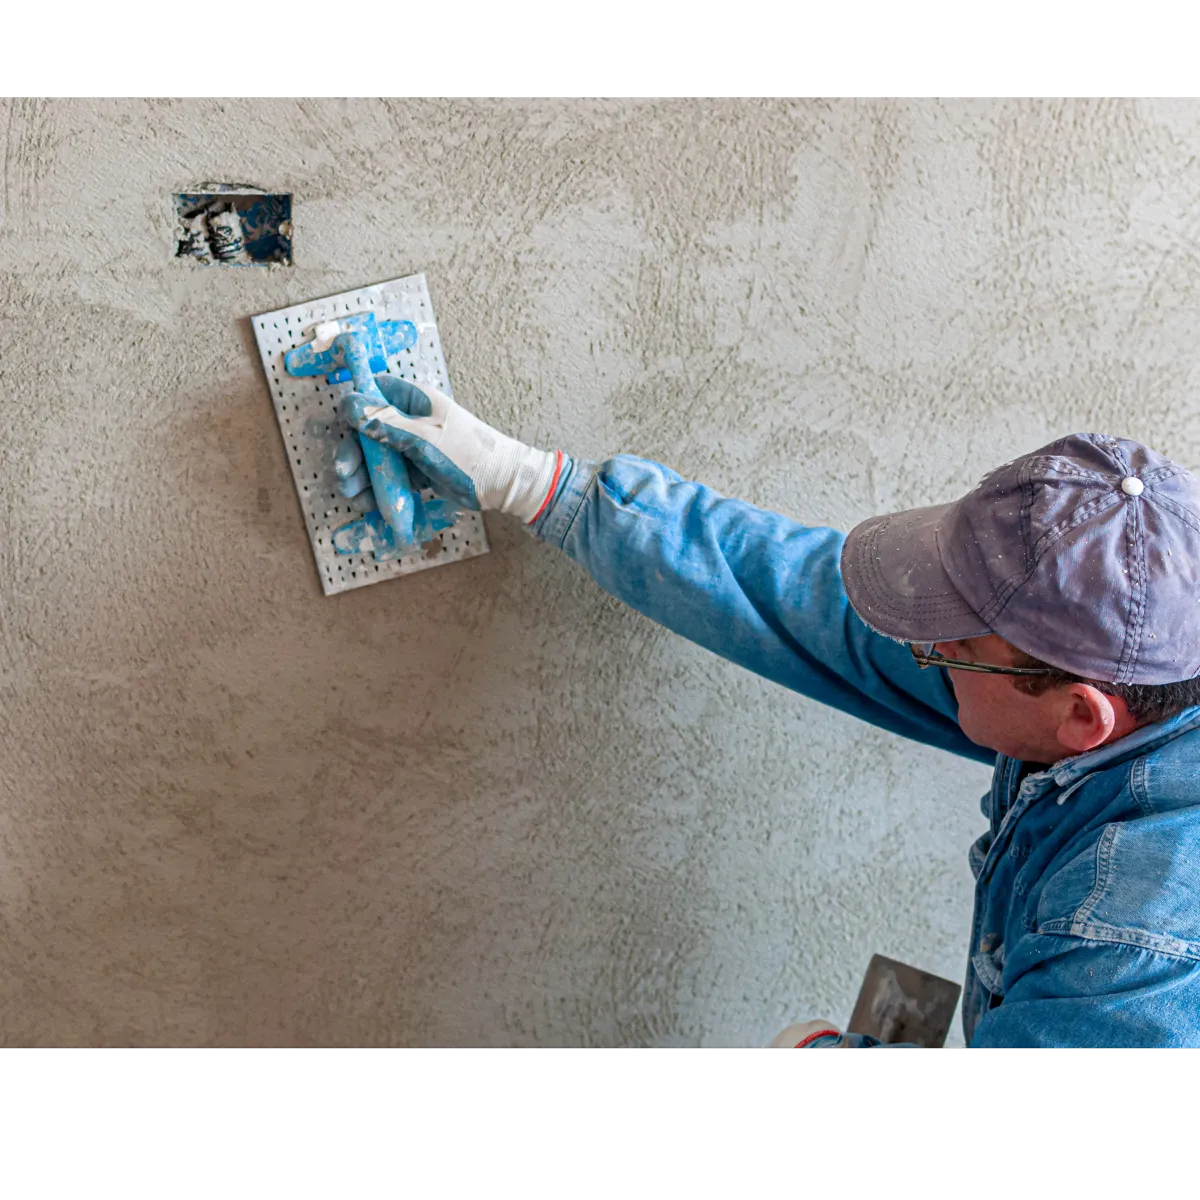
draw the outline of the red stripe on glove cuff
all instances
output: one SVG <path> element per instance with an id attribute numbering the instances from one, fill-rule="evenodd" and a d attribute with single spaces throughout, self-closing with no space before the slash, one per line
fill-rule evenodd
<path id="1" fill-rule="evenodd" d="M 545 510 L 556 490 L 561 474 L 563 462 L 563 454 L 561 450 L 556 450 L 556 463 L 554 472 L 548 492 L 542 504 L 528 524 L 534 524 Z"/>
<path id="2" fill-rule="evenodd" d="M 797 1044 L 794 1048 L 807 1048 L 809 1044 L 818 1039 L 828 1036 L 841 1037 L 840 1031 L 835 1029 L 827 1029 L 815 1032 L 809 1035 Z"/>

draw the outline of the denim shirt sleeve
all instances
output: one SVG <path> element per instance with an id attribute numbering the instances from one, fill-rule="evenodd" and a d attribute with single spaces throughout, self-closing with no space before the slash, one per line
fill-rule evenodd
<path id="1" fill-rule="evenodd" d="M 788 518 L 721 495 L 658 464 L 630 456 L 618 456 L 599 464 L 568 460 L 554 497 L 530 530 L 560 548 L 586 569 L 601 588 L 672 631 L 774 682 L 895 733 L 990 764 L 995 754 L 969 741 L 958 726 L 956 701 L 942 671 L 918 669 L 905 646 L 870 629 L 850 607 L 841 578 L 840 557 L 845 535 L 829 528 L 807 527 Z"/>
<path id="2" fill-rule="evenodd" d="M 1163 1047 L 1195 1045 L 1192 1020 L 1179 1018 L 1200 1008 L 1200 964 L 1193 959 L 1158 952 L 1135 945 L 1094 941 L 1070 936 L 1043 935 L 1038 939 L 1041 961 L 1022 973 L 1004 994 L 1003 1002 L 983 1015 L 970 1041 L 971 1048 L 1028 1047 Z"/>

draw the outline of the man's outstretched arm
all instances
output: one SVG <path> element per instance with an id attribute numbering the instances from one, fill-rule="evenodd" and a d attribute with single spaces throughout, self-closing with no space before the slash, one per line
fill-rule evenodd
<path id="1" fill-rule="evenodd" d="M 839 558 L 844 536 L 833 529 L 804 526 L 788 518 L 721 495 L 658 464 L 626 455 L 596 464 L 526 446 L 484 424 L 443 393 L 388 376 L 376 377 L 386 404 L 354 392 L 342 404 L 345 417 L 357 430 L 398 448 L 441 495 L 467 508 L 504 510 L 520 518 L 534 534 L 564 549 L 603 589 L 669 629 L 770 680 L 893 732 L 990 764 L 995 755 L 969 741 L 958 726 L 955 698 L 942 672 L 917 668 L 906 647 L 871 630 L 850 607 L 842 581 Z"/>

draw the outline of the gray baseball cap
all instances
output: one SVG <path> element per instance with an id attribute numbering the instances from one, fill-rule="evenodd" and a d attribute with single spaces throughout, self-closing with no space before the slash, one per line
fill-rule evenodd
<path id="1" fill-rule="evenodd" d="M 959 640 L 994 632 L 1024 652 L 1071 673 L 1116 683 L 1162 684 L 1200 675 L 1200 482 L 1184 468 L 1138 442 L 1092 433 L 1072 434 L 990 471 L 972 491 L 955 502 L 871 518 L 855 527 L 846 538 L 840 562 L 850 604 L 869 626 L 892 638 L 917 643 Z"/>

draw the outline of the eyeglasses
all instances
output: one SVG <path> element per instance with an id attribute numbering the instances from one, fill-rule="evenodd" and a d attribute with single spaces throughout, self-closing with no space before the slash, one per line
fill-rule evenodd
<path id="1" fill-rule="evenodd" d="M 927 651 L 916 644 L 909 643 L 909 649 L 914 659 L 922 669 L 932 666 L 943 668 L 986 673 L 1026 676 L 1043 676 L 1061 674 L 1053 668 L 1043 668 L 1007 667 L 948 658 L 934 651 L 931 645 Z"/>

